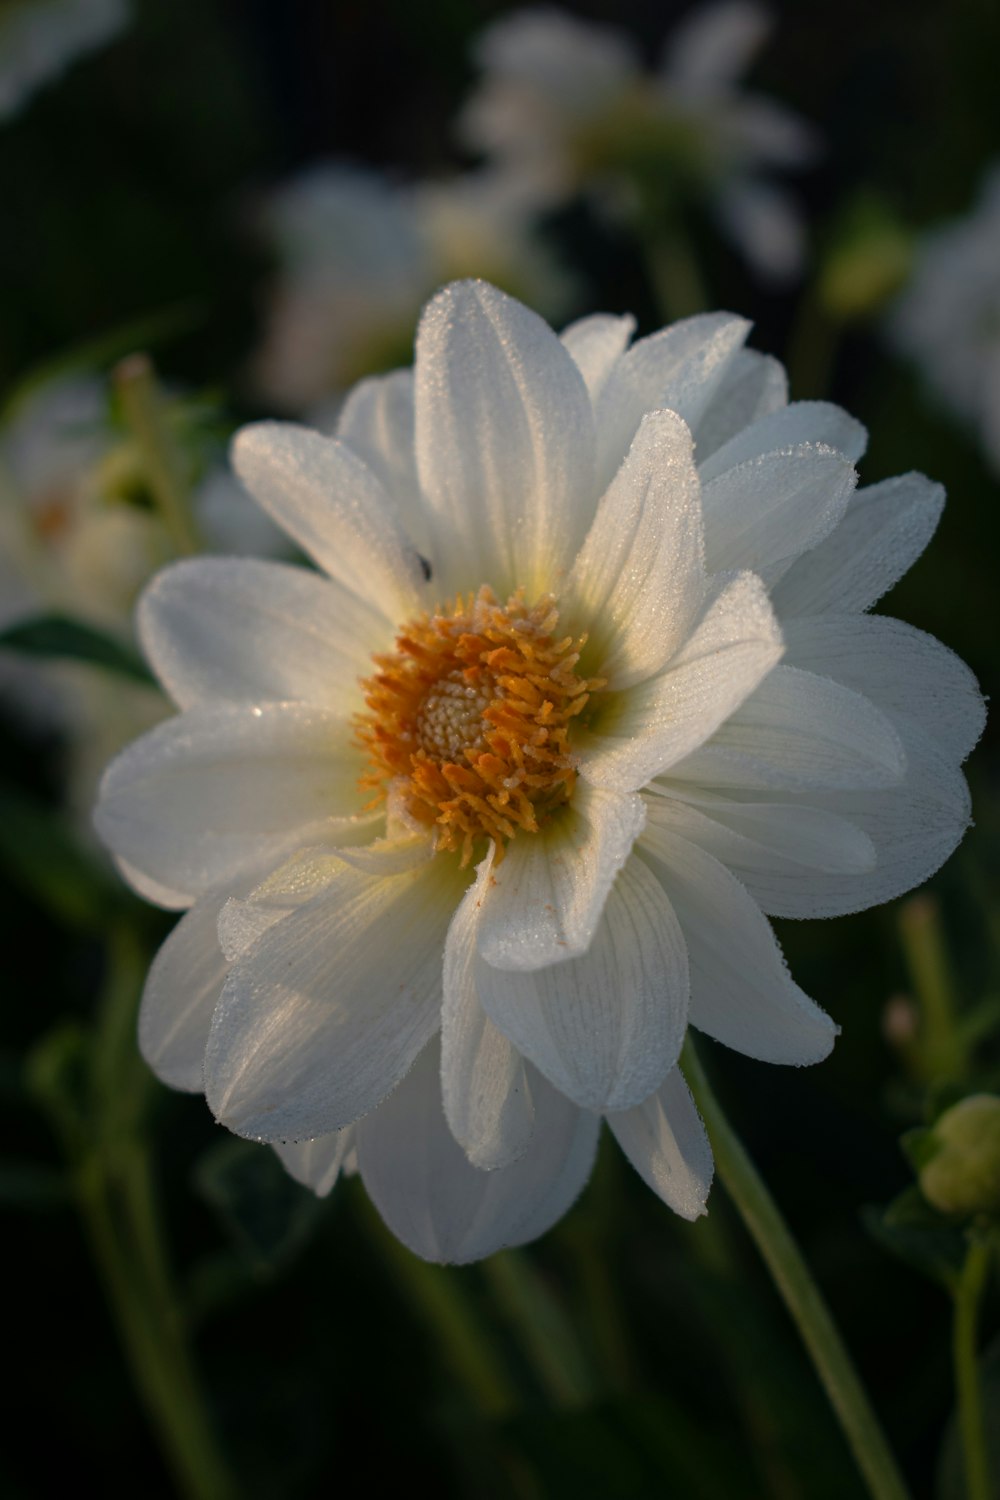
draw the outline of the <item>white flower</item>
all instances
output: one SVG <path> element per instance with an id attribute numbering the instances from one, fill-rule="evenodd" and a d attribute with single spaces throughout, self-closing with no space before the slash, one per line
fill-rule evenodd
<path id="1" fill-rule="evenodd" d="M 911 355 L 943 404 L 977 430 L 993 468 L 1000 474 L 1000 165 L 995 165 L 986 176 L 977 207 L 963 219 L 929 232 L 918 247 L 912 280 L 895 308 L 890 329 L 898 346 Z"/>
<path id="2" fill-rule="evenodd" d="M 813 134 L 794 114 L 769 100 L 739 91 L 736 81 L 752 60 L 769 27 L 767 13 L 747 0 L 725 0 L 700 8 L 676 30 L 658 72 L 648 75 L 626 34 L 589 23 L 557 10 L 527 10 L 502 18 L 484 33 L 477 52 L 485 74 L 459 120 L 463 138 L 541 204 L 555 204 L 583 190 L 613 209 L 631 211 L 637 176 L 655 181 L 665 204 L 707 195 L 722 225 L 760 272 L 778 279 L 796 271 L 802 257 L 802 226 L 794 203 L 761 173 L 808 162 L 816 150 Z"/>
<path id="3" fill-rule="evenodd" d="M 152 966 L 141 1009 L 140 1046 L 165 1082 L 206 1095 L 219 1120 L 240 1134 L 275 1143 L 290 1170 L 321 1192 L 354 1162 L 387 1223 L 421 1256 L 461 1262 L 538 1235 L 563 1212 L 587 1179 L 602 1114 L 636 1168 L 672 1208 L 689 1218 L 702 1212 L 712 1170 L 708 1143 L 676 1063 L 688 1023 L 763 1061 L 806 1065 L 826 1056 L 837 1028 L 791 980 L 765 916 L 832 916 L 888 899 L 926 878 L 954 848 L 969 819 L 961 762 L 982 729 L 982 702 L 967 668 L 932 638 L 866 611 L 924 548 L 941 511 L 941 489 L 915 474 L 854 491 L 865 431 L 836 406 L 787 402 L 782 367 L 743 346 L 749 325 L 725 313 L 695 317 L 631 345 L 632 319 L 595 315 L 557 337 L 527 309 L 483 283 L 457 283 L 435 297 L 421 321 L 414 370 L 362 382 L 344 406 L 338 440 L 268 422 L 237 435 L 234 464 L 246 485 L 328 576 L 272 563 L 194 559 L 163 571 L 140 603 L 144 649 L 181 713 L 124 752 L 106 773 L 96 824 L 135 886 L 160 904 L 188 909 Z"/>
<path id="4" fill-rule="evenodd" d="M 565 310 L 574 285 L 532 229 L 528 209 L 508 184 L 485 172 L 403 187 L 370 170 L 324 163 L 299 174 L 275 193 L 265 213 L 266 228 L 278 257 L 278 271 L 268 299 L 264 339 L 255 361 L 255 380 L 264 397 L 289 411 L 307 411 L 325 428 L 328 411 L 359 378 L 411 361 L 414 328 L 425 301 L 444 281 L 482 275 L 553 316 Z"/>
<path id="5" fill-rule="evenodd" d="M 0 10 L 0 120 L 16 114 L 42 85 L 57 77 L 76 59 L 106 44 L 124 28 L 131 17 L 126 0 L 6 0 Z"/>

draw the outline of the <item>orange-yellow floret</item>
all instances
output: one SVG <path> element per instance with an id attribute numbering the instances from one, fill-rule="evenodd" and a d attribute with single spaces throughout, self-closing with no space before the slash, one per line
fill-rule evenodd
<path id="1" fill-rule="evenodd" d="M 377 673 L 363 683 L 367 711 L 357 719 L 359 741 L 370 753 L 371 767 L 360 784 L 381 797 L 393 783 L 412 819 L 436 829 L 437 848 L 460 851 L 464 865 L 471 859 L 477 840 L 494 839 L 500 859 L 507 841 L 520 831 L 537 832 L 545 817 L 570 799 L 576 777 L 569 742 L 570 725 L 603 682 L 578 675 L 576 669 L 585 639 L 557 638 L 558 612 L 551 595 L 528 607 L 520 590 L 502 606 L 485 586 L 475 595 L 457 601 L 452 609 L 411 621 L 397 637 L 395 651 L 374 657 Z"/>

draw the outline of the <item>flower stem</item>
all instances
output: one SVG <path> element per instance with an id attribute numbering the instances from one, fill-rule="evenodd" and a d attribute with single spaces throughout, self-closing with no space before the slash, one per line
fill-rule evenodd
<path id="1" fill-rule="evenodd" d="M 920 1057 L 925 1076 L 931 1079 L 961 1077 L 967 1061 L 963 1039 L 957 1024 L 955 993 L 951 977 L 938 903 L 928 894 L 920 894 L 903 903 L 899 915 L 899 930 L 906 960 L 920 1005 Z"/>
<path id="2" fill-rule="evenodd" d="M 134 354 L 121 361 L 114 371 L 114 381 L 124 416 L 138 447 L 148 484 L 174 546 L 180 555 L 193 555 L 202 550 L 202 542 L 192 509 L 189 487 L 185 479 L 176 446 L 164 418 L 162 397 L 151 361 L 145 354 Z"/>
<path id="3" fill-rule="evenodd" d="M 683 1061 L 684 1071 L 708 1130 L 719 1175 L 766 1264 L 808 1350 L 873 1500 L 908 1500 L 908 1491 L 850 1358 L 810 1272 L 763 1181 L 723 1113 L 695 1051 L 689 1034 Z"/>
<path id="4" fill-rule="evenodd" d="M 972 1237 L 966 1259 L 954 1292 L 953 1352 L 958 1410 L 963 1450 L 968 1500 L 991 1500 L 992 1495 L 977 1352 L 978 1319 L 990 1267 L 990 1247 L 983 1238 Z"/>
<path id="5" fill-rule="evenodd" d="M 395 1284 L 399 1286 L 422 1322 L 426 1324 L 457 1376 L 461 1379 L 482 1416 L 493 1418 L 508 1416 L 519 1404 L 517 1392 L 461 1279 L 461 1273 L 454 1268 L 429 1264 L 412 1253 L 385 1228 L 372 1206 L 365 1201 L 362 1217 L 382 1257 L 388 1262 Z"/>
<path id="6" fill-rule="evenodd" d="M 680 225 L 672 219 L 659 226 L 643 229 L 641 238 L 647 276 L 660 313 L 669 323 L 706 310 L 707 295 L 702 274 L 689 239 Z"/>
<path id="7" fill-rule="evenodd" d="M 595 1383 L 575 1331 L 565 1313 L 527 1257 L 518 1251 L 508 1250 L 492 1256 L 483 1263 L 483 1273 L 490 1284 L 498 1303 L 518 1335 L 543 1387 L 556 1407 L 566 1409 L 583 1405 L 595 1397 Z"/>

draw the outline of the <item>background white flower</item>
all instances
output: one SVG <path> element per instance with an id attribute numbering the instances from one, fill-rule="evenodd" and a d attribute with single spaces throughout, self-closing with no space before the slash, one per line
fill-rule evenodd
<path id="1" fill-rule="evenodd" d="M 275 192 L 264 214 L 264 228 L 277 254 L 278 268 L 267 302 L 264 339 L 255 361 L 255 380 L 262 394 L 286 411 L 307 411 L 324 427 L 343 394 L 361 377 L 410 362 L 417 319 L 427 298 L 445 281 L 472 275 L 483 275 L 553 317 L 565 311 L 576 286 L 533 229 L 527 205 L 513 186 L 486 172 L 404 186 L 369 170 L 338 164 L 321 164 L 300 173 Z"/>
<path id="2" fill-rule="evenodd" d="M 890 327 L 895 343 L 916 361 L 938 400 L 977 431 L 993 469 L 1000 474 L 1000 168 L 998 164 L 987 173 L 977 205 L 966 217 L 929 232 L 918 245 L 912 278 L 894 311 Z"/>
<path id="3" fill-rule="evenodd" d="M 42 85 L 59 76 L 75 59 L 104 45 L 115 37 L 130 21 L 130 10 L 126 0 L 6 0 L 0 9 L 0 120 L 16 114 Z"/>
<path id="4" fill-rule="evenodd" d="M 583 191 L 619 211 L 637 213 L 636 182 L 641 177 L 657 189 L 667 210 L 675 212 L 692 198 L 707 198 L 725 230 L 759 271 L 776 279 L 794 273 L 802 257 L 802 225 L 794 202 L 767 176 L 775 169 L 802 166 L 816 154 L 815 136 L 797 115 L 768 99 L 743 92 L 737 85 L 769 30 L 768 12 L 746 0 L 725 0 L 699 8 L 674 31 L 659 70 L 647 73 L 628 35 L 554 9 L 527 10 L 502 18 L 484 33 L 477 51 L 484 75 L 459 120 L 463 139 L 541 205 L 558 203 Z"/>
<path id="5" fill-rule="evenodd" d="M 105 775 L 97 827 L 140 892 L 186 913 L 156 959 L 144 995 L 139 1041 L 164 1081 L 206 1094 L 219 1119 L 239 1133 L 276 1143 L 289 1169 L 320 1191 L 355 1162 L 384 1219 L 413 1250 L 435 1260 L 469 1260 L 542 1233 L 584 1185 L 602 1115 L 637 1169 L 672 1208 L 689 1218 L 702 1213 L 712 1170 L 707 1140 L 676 1064 L 688 1024 L 759 1060 L 806 1065 L 827 1055 L 837 1028 L 792 981 L 765 916 L 831 916 L 886 900 L 926 878 L 954 848 L 969 819 L 961 762 L 982 730 L 982 701 L 967 668 L 933 639 L 867 610 L 920 553 L 940 515 L 941 490 L 916 474 L 855 491 L 865 431 L 836 406 L 788 402 L 782 367 L 745 347 L 747 322 L 723 313 L 689 319 L 631 345 L 631 318 L 591 316 L 557 337 L 530 311 L 483 283 L 457 283 L 433 300 L 421 323 L 414 370 L 363 382 L 344 406 L 337 441 L 278 423 L 248 428 L 236 439 L 235 467 L 258 500 L 329 576 L 264 562 L 200 559 L 165 570 L 144 595 L 139 619 L 146 652 L 182 712 L 125 751 Z"/>

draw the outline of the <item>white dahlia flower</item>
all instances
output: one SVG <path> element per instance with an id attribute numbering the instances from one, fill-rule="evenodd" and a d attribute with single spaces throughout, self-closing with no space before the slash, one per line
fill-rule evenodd
<path id="1" fill-rule="evenodd" d="M 679 200 L 706 198 L 724 229 L 760 273 L 779 279 L 797 271 L 802 255 L 802 223 L 794 201 L 767 176 L 775 169 L 802 166 L 816 154 L 814 133 L 795 114 L 771 100 L 742 91 L 737 83 L 766 37 L 770 24 L 767 12 L 749 0 L 721 0 L 698 9 L 675 30 L 658 71 L 647 73 L 628 35 L 615 29 L 596 25 L 554 9 L 525 10 L 502 18 L 484 33 L 477 51 L 484 75 L 459 119 L 462 139 L 542 206 L 588 192 L 613 211 L 632 213 L 637 182 L 656 188 L 666 210 L 675 210 Z"/>
<path id="2" fill-rule="evenodd" d="M 0 9 L 0 120 L 15 115 L 42 86 L 62 74 L 73 61 L 111 41 L 130 22 L 130 8 L 125 0 L 5 0 Z"/>
<path id="3" fill-rule="evenodd" d="M 1000 474 L 1000 163 L 987 174 L 977 206 L 959 221 L 931 230 L 917 246 L 912 279 L 893 312 L 890 325 L 895 343 L 915 360 L 940 402 L 977 431 L 993 469 Z"/>
<path id="4" fill-rule="evenodd" d="M 164 905 L 188 909 L 153 963 L 141 1009 L 140 1046 L 166 1083 L 205 1094 L 219 1121 L 241 1135 L 274 1143 L 290 1171 L 322 1193 L 353 1164 L 391 1229 L 423 1257 L 462 1262 L 538 1235 L 566 1209 L 588 1177 L 602 1115 L 636 1168 L 670 1207 L 692 1219 L 703 1211 L 712 1169 L 709 1145 L 677 1064 L 688 1024 L 747 1055 L 774 1063 L 811 1064 L 828 1055 L 837 1027 L 791 980 L 765 915 L 828 916 L 879 903 L 924 880 L 954 848 L 970 817 L 960 764 L 982 729 L 983 705 L 967 668 L 932 638 L 866 611 L 923 549 L 941 511 L 941 490 L 915 474 L 854 491 L 864 430 L 836 406 L 787 402 L 781 366 L 743 347 L 748 323 L 727 314 L 700 315 L 631 345 L 631 317 L 590 316 L 557 337 L 533 313 L 484 283 L 456 283 L 432 300 L 420 324 L 414 369 L 362 383 L 344 406 L 338 439 L 271 422 L 244 428 L 235 441 L 236 472 L 323 572 L 264 562 L 201 559 L 174 564 L 153 581 L 140 604 L 141 640 L 180 714 L 128 748 L 106 771 L 96 824 L 137 890 Z"/>

